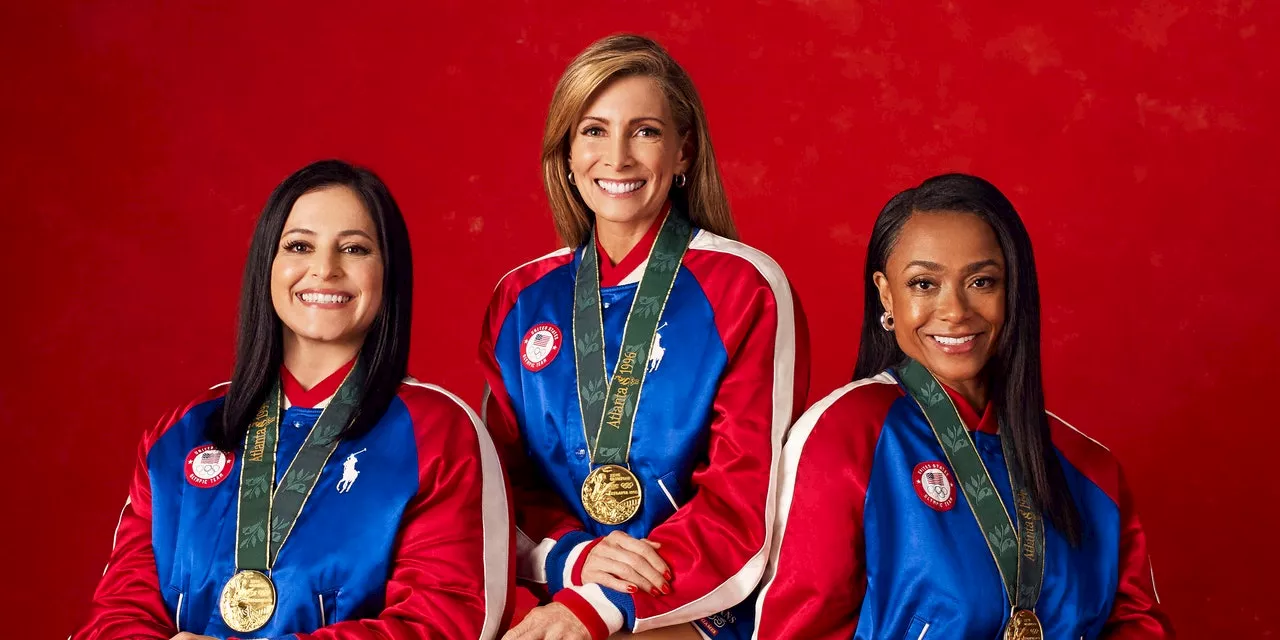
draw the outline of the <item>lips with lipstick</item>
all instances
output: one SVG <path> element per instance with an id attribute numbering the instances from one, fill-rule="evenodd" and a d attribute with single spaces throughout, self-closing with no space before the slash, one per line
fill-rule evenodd
<path id="1" fill-rule="evenodd" d="M 637 180 L 625 181 L 597 179 L 593 182 L 603 191 L 610 196 L 625 196 L 638 190 L 644 186 L 647 182 L 646 180 Z"/>

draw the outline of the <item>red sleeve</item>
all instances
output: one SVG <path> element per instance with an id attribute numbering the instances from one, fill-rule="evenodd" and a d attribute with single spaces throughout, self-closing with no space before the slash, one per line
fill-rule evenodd
<path id="1" fill-rule="evenodd" d="M 570 540 L 576 545 L 588 538 L 582 523 L 545 482 L 527 456 L 512 402 L 507 392 L 495 351 L 495 342 L 507 315 L 515 301 L 515 286 L 504 279 L 495 292 L 482 327 L 479 356 L 487 387 L 482 414 L 511 482 L 517 535 L 517 561 L 516 574 L 518 578 L 542 584 L 548 583 L 547 560 L 558 541 L 567 534 L 576 533 Z M 559 575 L 563 567 L 552 567 Z M 550 581 L 557 584 L 563 580 L 557 579 Z"/>
<path id="2" fill-rule="evenodd" d="M 150 448 L 168 428 L 180 420 L 192 405 L 188 405 L 165 417 L 142 438 L 137 450 L 137 458 L 128 496 L 117 526 L 109 560 L 91 601 L 88 622 L 72 637 L 78 640 L 129 638 L 167 640 L 178 632 L 162 597 L 152 541 L 152 497 L 147 458 Z"/>
<path id="3" fill-rule="evenodd" d="M 1138 517 L 1131 492 L 1121 472 L 1119 478 L 1119 504 L 1121 523 L 1119 558 L 1120 571 L 1116 596 L 1111 614 L 1101 636 L 1113 640 L 1171 638 L 1175 637 L 1171 622 L 1161 609 L 1155 586 L 1145 535 Z"/>
<path id="4" fill-rule="evenodd" d="M 727 610 L 745 599 L 757 586 L 765 568 L 776 507 L 775 494 L 776 468 L 785 434 L 802 406 L 807 390 L 808 367 L 807 328 L 799 324 L 790 287 L 780 269 L 766 256 L 736 243 L 714 237 L 708 251 L 691 251 L 684 261 L 709 299 L 728 360 L 714 399 L 706 463 L 692 474 L 693 498 L 648 536 L 662 545 L 660 555 L 673 568 L 672 593 L 658 597 L 646 593 L 626 594 L 610 591 L 602 599 L 597 584 L 571 588 L 589 602 L 612 633 L 617 631 L 627 604 L 634 605 L 634 633 L 689 622 Z M 737 258 L 724 258 L 723 253 L 736 254 Z"/>
<path id="5" fill-rule="evenodd" d="M 513 583 L 509 559 L 514 537 L 509 522 L 506 488 L 497 454 L 479 418 L 457 398 L 431 385 L 415 385 L 401 392 L 415 428 L 420 471 L 418 492 L 403 514 L 387 590 L 385 608 L 377 618 L 348 621 L 327 626 L 310 634 L 297 634 L 298 640 L 353 640 L 438 638 L 442 639 L 495 638 L 508 621 L 506 605 L 512 598 Z"/>
<path id="6" fill-rule="evenodd" d="M 846 639 L 853 637 L 866 585 L 863 513 L 876 444 L 889 407 L 900 394 L 896 385 L 886 384 L 853 391 L 862 385 L 875 384 L 878 378 L 848 385 L 817 404 L 792 427 L 780 464 L 779 509 L 776 539 L 757 605 L 757 631 L 760 638 Z M 795 527 L 787 526 L 793 516 L 799 518 Z"/>

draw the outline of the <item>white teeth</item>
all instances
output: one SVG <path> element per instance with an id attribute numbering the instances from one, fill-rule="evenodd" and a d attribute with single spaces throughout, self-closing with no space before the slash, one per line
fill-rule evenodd
<path id="1" fill-rule="evenodd" d="M 300 298 L 305 302 L 310 303 L 328 304 L 347 303 L 351 298 L 351 296 L 336 294 L 325 294 L 308 292 L 300 294 Z"/>
<path id="2" fill-rule="evenodd" d="M 618 195 L 635 191 L 644 185 L 646 181 L 621 182 L 600 180 L 596 180 L 597 185 L 607 192 L 614 195 Z"/>
<path id="3" fill-rule="evenodd" d="M 971 341 L 977 337 L 976 334 L 958 338 L 943 336 L 932 336 L 935 340 L 941 344 L 948 345 L 960 345 Z"/>

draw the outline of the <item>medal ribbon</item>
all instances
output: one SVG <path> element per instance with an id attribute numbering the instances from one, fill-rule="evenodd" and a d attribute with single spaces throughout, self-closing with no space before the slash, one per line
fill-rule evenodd
<path id="1" fill-rule="evenodd" d="M 673 207 L 659 231 L 627 317 L 619 356 L 612 377 L 607 372 L 597 249 L 589 243 L 585 248 L 576 274 L 573 331 L 579 402 L 584 431 L 593 465 L 625 464 L 629 456 L 632 428 L 647 367 L 647 361 L 660 319 L 693 231 L 689 221 Z"/>
<path id="2" fill-rule="evenodd" d="M 1039 597 L 1043 578 L 1045 538 L 1042 518 L 1031 499 L 1022 471 L 1018 466 L 1011 439 L 1004 433 L 1000 438 L 1010 479 L 1018 525 L 1016 529 L 986 467 L 948 394 L 926 368 L 912 359 L 895 372 L 903 384 L 922 410 L 944 452 L 980 528 L 1003 580 L 1011 606 L 1015 609 L 1033 610 Z"/>
<path id="3" fill-rule="evenodd" d="M 363 386 L 364 366 L 358 358 L 356 363 L 307 436 L 306 440 L 283 476 L 279 485 L 273 488 L 276 464 L 281 398 L 281 386 L 278 379 L 250 426 L 246 435 L 239 490 L 235 553 L 237 571 L 250 570 L 268 573 L 293 528 L 327 461 L 339 443 L 337 436 L 348 423 L 355 410 Z"/>

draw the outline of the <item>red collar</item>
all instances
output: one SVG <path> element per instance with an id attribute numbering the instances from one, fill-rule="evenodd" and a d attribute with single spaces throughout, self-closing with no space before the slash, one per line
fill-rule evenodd
<path id="1" fill-rule="evenodd" d="M 943 388 L 950 397 L 966 427 L 970 430 L 975 430 L 992 434 L 998 433 L 998 418 L 997 413 L 992 403 L 988 401 L 980 417 L 974 407 L 957 392 L 945 384 L 941 384 Z"/>
<path id="2" fill-rule="evenodd" d="M 356 362 L 354 358 L 308 390 L 304 388 L 284 365 L 281 365 L 280 372 L 283 393 L 293 407 L 302 408 L 312 408 L 334 395 Z"/>
<path id="3" fill-rule="evenodd" d="M 617 286 L 641 264 L 647 259 L 671 207 L 670 200 L 664 206 L 662 213 L 654 220 L 646 233 L 638 243 L 616 265 L 612 264 L 608 256 L 599 242 L 598 234 L 594 237 L 600 271 L 600 284 L 601 288 Z"/>

